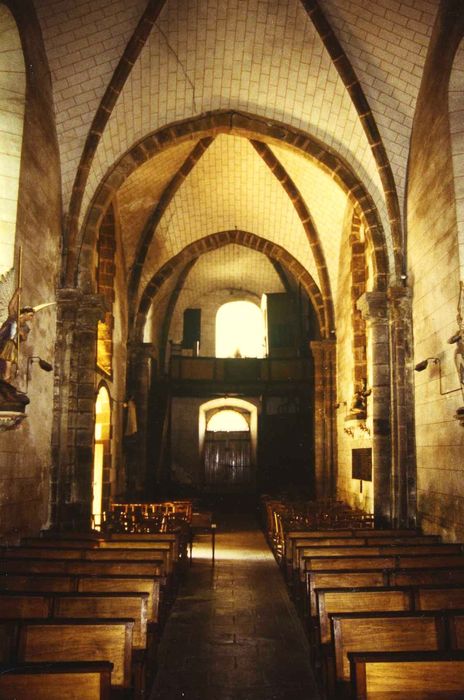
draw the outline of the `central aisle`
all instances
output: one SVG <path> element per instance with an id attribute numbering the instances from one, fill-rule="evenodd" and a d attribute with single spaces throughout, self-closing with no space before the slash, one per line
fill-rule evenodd
<path id="1" fill-rule="evenodd" d="M 309 648 L 301 623 L 289 598 L 281 574 L 262 533 L 252 519 L 245 516 L 228 516 L 227 521 L 219 524 L 216 540 L 216 560 L 213 568 L 211 562 L 211 536 L 198 537 L 193 550 L 193 564 L 185 578 L 163 633 L 159 651 L 159 668 L 150 700 L 319 700 L 309 660 Z"/>

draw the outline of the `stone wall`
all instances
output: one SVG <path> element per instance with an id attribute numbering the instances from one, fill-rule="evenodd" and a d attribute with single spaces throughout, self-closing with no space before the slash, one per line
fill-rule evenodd
<path id="1" fill-rule="evenodd" d="M 373 504 L 372 483 L 364 482 L 361 490 L 359 481 L 351 478 L 353 449 L 371 447 L 372 441 L 368 434 L 346 421 L 355 388 L 355 381 L 359 381 L 359 373 L 365 372 L 365 361 L 355 362 L 355 353 L 360 352 L 360 361 L 365 357 L 361 347 L 360 332 L 354 333 L 354 323 L 361 320 L 359 313 L 355 311 L 355 302 L 364 288 L 357 276 L 363 266 L 358 260 L 354 268 L 353 256 L 340 255 L 337 301 L 335 308 L 337 340 L 337 413 L 338 465 L 337 492 L 338 497 L 352 505 L 360 507 L 372 512 Z M 347 251 L 350 247 L 350 241 L 353 234 L 352 227 L 353 213 L 351 207 L 347 212 L 345 222 L 345 230 L 341 246 Z M 363 328 L 364 340 L 365 345 L 365 332 Z M 345 431 L 352 430 L 352 434 Z"/>
<path id="2" fill-rule="evenodd" d="M 407 213 L 409 281 L 413 292 L 414 342 L 415 364 L 430 357 L 438 358 L 440 363 L 431 363 L 424 371 L 415 373 L 415 403 L 418 513 L 420 522 L 426 531 L 440 532 L 451 538 L 464 538 L 464 470 L 462 456 L 464 432 L 454 418 L 454 412 L 462 403 L 461 391 L 452 391 L 459 386 L 453 359 L 454 346 L 447 344 L 447 339 L 457 331 L 456 316 L 460 278 L 457 227 L 448 106 L 448 82 L 454 54 L 464 31 L 464 16 L 458 2 L 445 3 L 433 34 L 418 102 L 411 145 Z"/>
<path id="3" fill-rule="evenodd" d="M 59 272 L 61 223 L 59 161 L 54 122 L 50 75 L 32 5 L 27 0 L 22 3 L 11 3 L 11 10 L 16 20 L 21 37 L 27 71 L 26 98 L 27 118 L 24 125 L 17 218 L 16 245 L 23 248 L 23 305 L 34 305 L 54 301 Z M 30 401 L 27 411 L 28 418 L 17 431 L 2 434 L 0 440 L 0 535 L 8 541 L 14 541 L 23 533 L 37 531 L 47 523 L 51 458 L 51 446 L 53 391 L 53 374 L 42 371 L 34 362 L 30 367 L 27 391 Z M 49 307 L 36 314 L 28 341 L 23 347 L 17 384 L 23 391 L 26 387 L 27 356 L 38 356 L 53 363 L 55 336 L 55 307 Z"/>

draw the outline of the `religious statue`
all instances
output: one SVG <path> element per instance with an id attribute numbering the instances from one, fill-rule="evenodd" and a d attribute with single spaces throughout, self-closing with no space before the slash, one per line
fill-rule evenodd
<path id="1" fill-rule="evenodd" d="M 19 316 L 17 312 L 18 304 L 18 300 L 22 289 L 18 287 L 11 298 L 8 307 L 8 315 L 6 319 L 2 324 L 0 328 L 0 377 L 5 381 L 9 383 L 13 376 L 13 367 L 17 365 L 18 357 L 18 342 L 25 342 L 30 332 L 30 324 L 34 317 L 35 311 L 34 307 L 26 306 L 19 309 Z"/>
<path id="2" fill-rule="evenodd" d="M 367 388 L 367 380 L 363 378 L 362 386 L 357 388 L 353 396 L 347 417 L 349 419 L 358 419 L 363 420 L 367 418 L 367 397 L 371 394 L 371 390 Z"/>
<path id="3" fill-rule="evenodd" d="M 21 254 L 18 269 L 18 280 L 15 280 L 15 271 L 12 267 L 8 272 L 0 276 L 0 379 L 10 383 L 14 378 L 19 358 L 20 345 L 26 341 L 31 329 L 31 324 L 37 312 L 55 304 L 57 302 L 48 302 L 33 306 L 20 306 L 21 296 Z M 46 365 L 50 364 L 42 361 Z"/>

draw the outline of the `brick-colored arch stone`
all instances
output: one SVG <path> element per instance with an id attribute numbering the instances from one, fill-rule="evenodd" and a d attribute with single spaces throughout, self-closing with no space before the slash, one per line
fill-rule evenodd
<path id="1" fill-rule="evenodd" d="M 74 242 L 80 250 L 74 254 L 75 271 L 68 271 L 71 279 L 78 274 L 85 285 L 92 283 L 93 255 L 99 224 L 109 204 L 119 188 L 140 165 L 175 144 L 192 139 L 201 139 L 221 134 L 231 134 L 266 143 L 284 144 L 296 151 L 307 156 L 332 177 L 345 193 L 353 205 L 357 206 L 365 223 L 367 235 L 373 255 L 374 289 L 386 290 L 388 283 L 388 260 L 385 237 L 379 215 L 371 196 L 347 163 L 334 151 L 307 133 L 279 122 L 232 110 L 219 110 L 169 125 L 149 135 L 121 157 L 102 182 L 95 195 L 87 213 L 83 226 L 80 240 Z"/>
<path id="2" fill-rule="evenodd" d="M 143 331 L 149 309 L 157 293 L 165 282 L 174 272 L 179 265 L 185 266 L 191 261 L 205 253 L 215 250 L 229 244 L 238 244 L 252 249 L 262 253 L 270 259 L 281 263 L 305 289 L 314 307 L 319 326 L 321 338 L 331 337 L 332 328 L 328 328 L 325 321 L 326 317 L 324 300 L 320 291 L 313 278 L 303 266 L 281 246 L 247 231 L 237 230 L 230 230 L 215 233 L 193 242 L 187 246 L 158 270 L 146 286 L 140 300 L 134 328 L 134 342 L 140 341 L 143 336 Z"/>

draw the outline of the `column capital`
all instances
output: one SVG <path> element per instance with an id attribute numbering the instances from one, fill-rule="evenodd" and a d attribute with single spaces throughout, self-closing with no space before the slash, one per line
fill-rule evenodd
<path id="1" fill-rule="evenodd" d="M 363 319 L 371 323 L 379 323 L 387 321 L 388 303 L 387 294 L 384 292 L 373 291 L 371 292 L 366 292 L 360 296 L 356 304 L 357 308 L 361 312 Z"/>
<path id="2" fill-rule="evenodd" d="M 75 319 L 78 325 L 82 327 L 89 325 L 94 326 L 100 320 L 104 320 L 106 310 L 106 305 L 103 296 L 99 294 L 89 294 L 84 292 L 79 288 L 59 288 L 56 293 L 57 304 L 61 312 L 62 318 L 66 320 Z"/>

